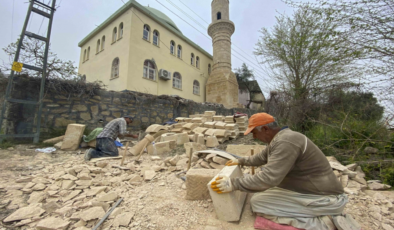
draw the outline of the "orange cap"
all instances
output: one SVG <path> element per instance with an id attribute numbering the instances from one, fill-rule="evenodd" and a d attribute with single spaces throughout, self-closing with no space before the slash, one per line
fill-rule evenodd
<path id="1" fill-rule="evenodd" d="M 249 121 L 248 128 L 245 132 L 244 135 L 246 135 L 250 133 L 254 128 L 259 126 L 264 125 L 271 123 L 275 121 L 274 117 L 266 113 L 258 113 L 253 115 L 249 118 Z"/>

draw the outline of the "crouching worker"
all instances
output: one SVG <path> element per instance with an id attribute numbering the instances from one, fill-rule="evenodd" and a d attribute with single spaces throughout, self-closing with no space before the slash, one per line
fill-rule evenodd
<path id="1" fill-rule="evenodd" d="M 92 158 L 109 157 L 113 157 L 119 155 L 117 147 L 114 140 L 118 137 L 122 138 L 127 137 L 138 138 L 138 135 L 129 134 L 127 131 L 127 125 L 132 123 L 132 116 L 126 116 L 124 117 L 115 119 L 111 121 L 106 125 L 101 133 L 97 136 L 96 141 L 96 149 L 90 149 L 86 150 L 84 158 L 87 162 Z"/>
<path id="2" fill-rule="evenodd" d="M 253 156 L 228 161 L 227 166 L 237 165 L 244 166 L 264 166 L 261 171 L 252 176 L 247 176 L 236 178 L 219 177 L 210 185 L 217 193 L 224 193 L 239 190 L 254 193 L 250 201 L 253 212 L 262 217 L 278 224 L 289 225 L 299 229 L 314 230 L 326 230 L 336 229 L 335 225 L 340 229 L 360 229 L 359 227 L 353 228 L 352 224 L 357 225 L 350 215 L 341 216 L 348 200 L 341 184 L 336 177 L 327 159 L 320 149 L 309 139 L 305 135 L 291 130 L 287 127 L 280 128 L 274 118 L 266 113 L 260 113 L 250 116 L 248 128 L 244 135 L 252 133 L 254 138 L 268 144 L 265 150 Z"/>

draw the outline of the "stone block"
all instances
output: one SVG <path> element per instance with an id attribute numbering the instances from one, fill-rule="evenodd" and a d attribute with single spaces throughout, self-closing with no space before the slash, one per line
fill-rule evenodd
<path id="1" fill-rule="evenodd" d="M 44 219 L 39 222 L 38 223 L 36 227 L 37 230 L 60 230 L 67 229 L 67 228 L 70 223 L 69 221 L 66 221 L 60 218 L 53 217 L 49 217 L 49 218 Z"/>
<path id="2" fill-rule="evenodd" d="M 186 153 L 187 157 L 191 156 L 189 155 L 191 151 L 192 148 L 193 150 L 193 152 L 205 150 L 207 149 L 205 145 L 198 143 L 193 142 L 189 142 L 184 144 L 184 148 L 186 149 Z"/>
<path id="3" fill-rule="evenodd" d="M 179 134 L 173 133 L 165 133 L 167 134 L 163 134 L 161 137 L 161 141 L 160 139 L 161 142 L 168 141 L 177 141 L 177 135 Z"/>
<path id="4" fill-rule="evenodd" d="M 261 152 L 265 149 L 266 146 L 260 145 L 228 145 L 226 151 L 226 152 L 234 154 L 238 156 L 242 156 L 242 157 L 246 156 L 250 156 L 250 150 L 253 149 L 254 149 L 254 153 L 255 155 Z"/>
<path id="5" fill-rule="evenodd" d="M 154 147 L 156 150 L 156 154 L 161 155 L 167 153 L 168 153 L 172 150 L 171 146 L 170 141 L 163 141 L 165 142 L 161 142 L 155 143 Z"/>
<path id="6" fill-rule="evenodd" d="M 144 173 L 144 179 L 145 181 L 149 181 L 153 179 L 155 177 L 156 173 L 154 170 L 146 170 Z"/>
<path id="7" fill-rule="evenodd" d="M 209 147 L 213 148 L 218 146 L 219 144 L 219 143 L 216 137 L 214 136 L 208 136 L 206 139 L 206 146 Z"/>
<path id="8" fill-rule="evenodd" d="M 221 165 L 225 165 L 228 161 L 229 160 L 221 157 L 216 156 L 212 158 L 213 162 L 214 162 Z"/>
<path id="9" fill-rule="evenodd" d="M 69 124 L 67 127 L 67 128 L 61 149 L 64 150 L 77 150 L 81 141 L 82 136 L 86 126 L 85 125 L 75 124 Z"/>
<path id="10" fill-rule="evenodd" d="M 215 180 L 216 176 L 206 185 L 209 191 L 215 210 L 218 219 L 226 221 L 239 221 L 245 201 L 247 193 L 239 191 L 239 190 L 228 193 L 222 194 L 218 194 L 217 192 L 213 191 L 211 187 L 211 183 Z M 227 166 L 222 169 L 218 175 L 226 176 L 230 178 L 242 177 L 243 175 L 241 169 L 237 166 Z"/>
<path id="11" fill-rule="evenodd" d="M 187 134 L 188 133 L 181 133 L 177 135 L 176 145 L 177 144 L 178 145 L 183 145 L 185 143 L 189 142 L 189 138 Z"/>
<path id="12" fill-rule="evenodd" d="M 186 177 L 186 199 L 189 200 L 201 200 L 210 199 L 209 191 L 208 190 L 206 186 L 207 183 L 215 176 L 221 171 L 217 169 L 191 169 L 187 172 Z"/>

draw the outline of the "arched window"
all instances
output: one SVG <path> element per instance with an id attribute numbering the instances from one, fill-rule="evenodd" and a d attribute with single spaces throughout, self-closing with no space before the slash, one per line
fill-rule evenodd
<path id="1" fill-rule="evenodd" d="M 191 65 L 194 65 L 194 54 L 192 52 L 191 57 Z"/>
<path id="2" fill-rule="evenodd" d="M 172 41 L 170 43 L 170 53 L 173 55 L 175 55 L 175 43 L 176 42 Z"/>
<path id="3" fill-rule="evenodd" d="M 221 12 L 218 12 L 217 15 L 217 20 L 220 20 L 221 18 Z"/>
<path id="4" fill-rule="evenodd" d="M 211 65 L 209 63 L 208 68 L 208 73 L 210 76 L 211 72 Z"/>
<path id="5" fill-rule="evenodd" d="M 123 23 L 124 22 L 120 23 L 119 28 L 119 39 L 123 37 Z"/>
<path id="6" fill-rule="evenodd" d="M 196 67 L 199 68 L 200 68 L 200 60 L 198 56 L 196 58 Z"/>
<path id="7" fill-rule="evenodd" d="M 156 29 L 153 33 L 153 44 L 157 46 L 159 45 L 159 33 Z"/>
<path id="8" fill-rule="evenodd" d="M 98 53 L 100 52 L 100 40 L 99 38 L 97 42 L 96 53 Z"/>
<path id="9" fill-rule="evenodd" d="M 173 87 L 178 89 L 182 89 L 182 78 L 180 74 L 181 73 L 175 72 L 173 78 Z"/>
<path id="10" fill-rule="evenodd" d="M 193 85 L 193 94 L 198 95 L 200 95 L 200 85 L 198 81 L 196 80 L 194 80 Z"/>
<path id="11" fill-rule="evenodd" d="M 117 36 L 117 30 L 116 26 L 113 30 L 113 34 L 112 41 L 113 43 L 116 42 Z"/>
<path id="12" fill-rule="evenodd" d="M 143 35 L 143 39 L 147 40 L 148 41 L 149 41 L 150 33 L 150 27 L 148 25 L 144 25 Z"/>
<path id="13" fill-rule="evenodd" d="M 86 59 L 87 50 L 85 48 L 83 58 L 83 62 L 87 60 Z"/>
<path id="14" fill-rule="evenodd" d="M 120 63 L 119 58 L 115 58 L 112 63 L 111 79 L 118 78 L 119 76 L 119 67 Z"/>
<path id="15" fill-rule="evenodd" d="M 178 46 L 177 55 L 178 58 L 182 58 L 182 48 L 179 44 Z"/>
<path id="16" fill-rule="evenodd" d="M 89 60 L 90 52 L 90 47 L 88 47 L 87 56 L 87 60 Z"/>
<path id="17" fill-rule="evenodd" d="M 105 46 L 105 36 L 102 37 L 101 46 L 101 50 L 104 50 Z"/>
<path id="18" fill-rule="evenodd" d="M 155 65 L 152 61 L 148 60 L 145 60 L 144 65 L 143 73 L 143 77 L 152 80 L 156 80 L 156 70 Z"/>

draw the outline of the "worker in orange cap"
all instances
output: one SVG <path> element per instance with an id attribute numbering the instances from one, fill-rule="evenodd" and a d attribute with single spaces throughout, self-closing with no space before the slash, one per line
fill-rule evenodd
<path id="1" fill-rule="evenodd" d="M 251 207 L 256 214 L 277 223 L 289 225 L 301 229 L 336 229 L 334 223 L 340 229 L 360 229 L 350 215 L 341 216 L 348 199 L 341 184 L 338 180 L 324 154 L 311 140 L 301 133 L 293 131 L 287 127 L 279 127 L 274 117 L 266 113 L 259 113 L 250 117 L 248 128 L 244 135 L 252 133 L 254 138 L 267 143 L 267 147 L 260 153 L 253 156 L 230 160 L 225 166 L 243 165 L 248 166 L 264 166 L 261 171 L 252 176 L 249 175 L 237 178 L 219 177 L 211 184 L 211 188 L 218 193 L 225 193 L 237 190 L 254 193 L 250 201 Z M 351 222 L 355 224 L 355 228 L 346 227 Z"/>

